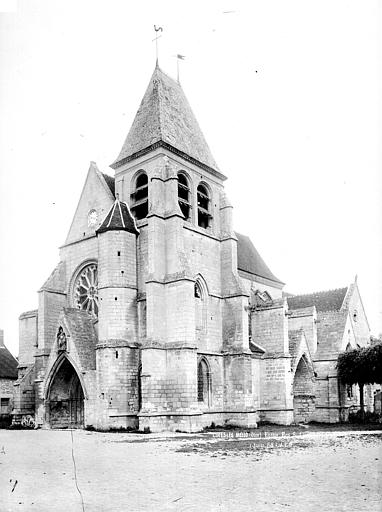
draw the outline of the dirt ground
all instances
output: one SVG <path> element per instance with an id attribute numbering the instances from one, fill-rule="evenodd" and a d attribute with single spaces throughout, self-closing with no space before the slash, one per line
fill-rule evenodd
<path id="1" fill-rule="evenodd" d="M 322 431 L 315 429 L 264 429 L 259 430 L 210 432 L 198 435 L 176 434 L 161 435 L 148 434 L 104 433 L 75 430 L 0 431 L 0 511 L 50 511 L 80 512 L 139 511 L 258 511 L 262 512 L 295 511 L 352 511 L 382 512 L 382 431 Z"/>

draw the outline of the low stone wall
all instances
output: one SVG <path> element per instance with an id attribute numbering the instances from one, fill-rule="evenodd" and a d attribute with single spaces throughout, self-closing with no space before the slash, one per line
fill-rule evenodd
<path id="1" fill-rule="evenodd" d="M 293 404 L 294 410 L 294 423 L 306 423 L 310 421 L 315 411 L 315 396 L 307 394 L 300 394 L 294 396 Z"/>
<path id="2" fill-rule="evenodd" d="M 250 412 L 230 411 L 210 411 L 212 412 L 188 414 L 165 414 L 151 415 L 139 414 L 139 430 L 143 431 L 148 428 L 152 432 L 158 432 L 167 431 L 198 432 L 213 424 L 216 426 L 234 426 L 248 428 L 256 428 L 260 417 L 256 411 Z"/>

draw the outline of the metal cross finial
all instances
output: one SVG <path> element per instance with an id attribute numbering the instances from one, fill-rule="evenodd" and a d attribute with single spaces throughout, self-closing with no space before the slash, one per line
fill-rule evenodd
<path id="1" fill-rule="evenodd" d="M 158 39 L 162 36 L 158 34 L 157 36 L 152 40 L 156 42 L 156 64 L 158 64 Z M 154 29 L 156 33 L 161 32 L 163 32 L 163 28 L 161 27 L 156 27 L 156 25 L 154 25 Z"/>

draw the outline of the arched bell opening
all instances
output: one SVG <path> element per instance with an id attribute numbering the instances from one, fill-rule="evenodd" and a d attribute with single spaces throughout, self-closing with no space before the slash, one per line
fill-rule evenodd
<path id="1" fill-rule="evenodd" d="M 304 354 L 300 359 L 295 372 L 293 383 L 293 399 L 294 419 L 294 423 L 307 423 L 311 418 L 314 412 L 315 408 L 314 381 L 314 373 L 312 368 Z"/>
<path id="2" fill-rule="evenodd" d="M 46 403 L 47 423 L 53 428 L 82 428 L 84 425 L 84 393 L 81 382 L 77 373 L 73 366 L 66 357 L 64 357 L 52 377 L 47 396 Z"/>

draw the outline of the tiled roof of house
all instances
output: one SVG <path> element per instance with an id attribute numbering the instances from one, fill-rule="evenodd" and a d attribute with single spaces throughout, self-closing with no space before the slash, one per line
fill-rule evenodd
<path id="1" fill-rule="evenodd" d="M 13 379 L 17 379 L 18 374 L 17 370 L 18 362 L 5 346 L 6 345 L 0 344 L 0 378 Z"/>
<path id="2" fill-rule="evenodd" d="M 166 144 L 213 170 L 218 171 L 218 167 L 216 163 L 180 84 L 164 73 L 157 65 L 146 91 L 129 132 L 118 157 L 112 165 L 113 168 L 117 168 L 134 155 L 159 142 Z"/>
<path id="3" fill-rule="evenodd" d="M 339 311 L 343 303 L 347 291 L 347 287 L 337 289 L 312 293 L 304 295 L 298 295 L 287 298 L 288 306 L 291 309 L 299 309 L 314 305 L 318 311 Z"/>
<path id="4" fill-rule="evenodd" d="M 97 233 L 100 233 L 113 230 L 121 230 L 130 232 L 136 234 L 140 234 L 136 226 L 135 221 L 133 217 L 127 204 L 121 201 L 117 198 L 106 216 L 100 227 L 98 228 Z"/>
<path id="5" fill-rule="evenodd" d="M 278 283 L 285 284 L 277 278 L 271 271 L 262 258 L 254 246 L 249 237 L 236 232 L 236 236 L 238 240 L 238 246 L 237 250 L 238 256 L 238 269 L 260 277 L 274 281 Z"/>

